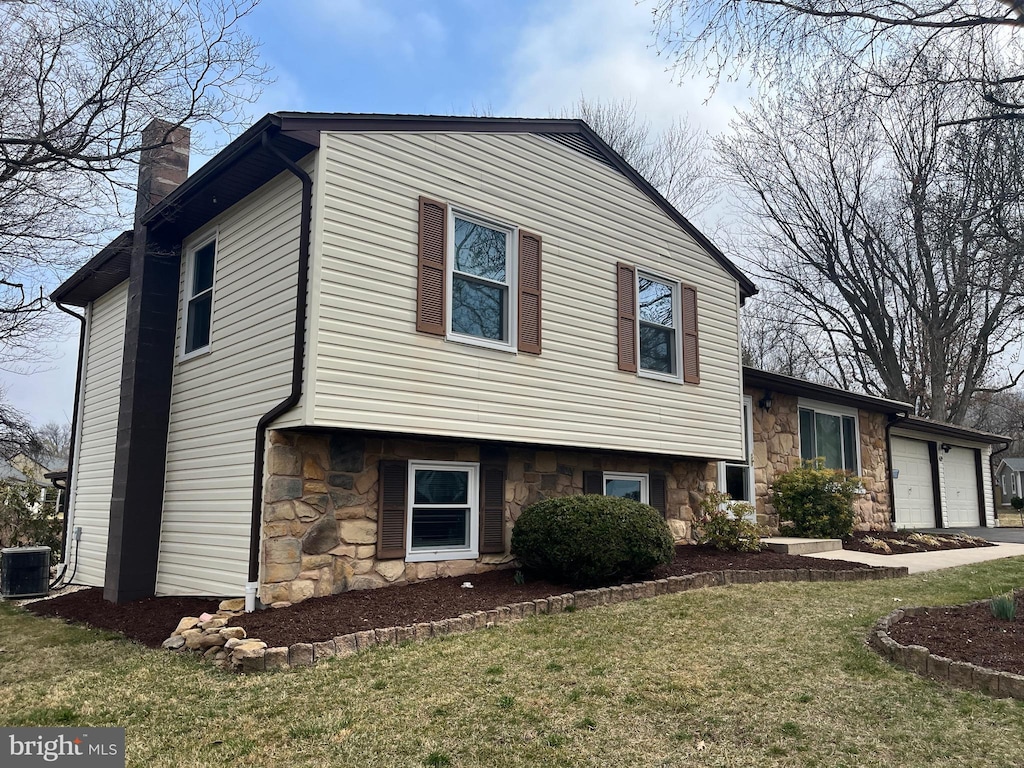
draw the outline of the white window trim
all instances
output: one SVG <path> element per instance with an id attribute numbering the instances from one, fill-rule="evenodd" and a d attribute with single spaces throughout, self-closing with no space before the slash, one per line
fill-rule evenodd
<path id="1" fill-rule="evenodd" d="M 735 500 L 745 502 L 756 508 L 753 456 L 753 408 L 752 397 L 744 395 L 742 407 L 745 413 L 744 448 L 746 457 L 744 462 L 722 461 L 718 463 L 718 491 L 726 493 L 726 469 L 728 465 L 737 465 L 746 464 L 748 469 L 747 480 L 749 501 L 745 500 Z"/>
<path id="2" fill-rule="evenodd" d="M 649 504 L 649 475 L 644 473 L 604 472 L 602 478 L 602 495 L 606 495 L 606 488 L 608 480 L 624 480 L 631 481 L 640 480 L 641 503 L 645 504 Z"/>
<path id="3" fill-rule="evenodd" d="M 683 380 L 681 296 L 681 281 L 668 277 L 655 271 L 637 266 L 634 271 L 635 275 L 634 294 L 636 298 L 635 324 L 636 344 L 636 361 L 638 377 L 660 380 L 680 384 Z M 674 348 L 673 352 L 675 361 L 676 374 L 669 374 L 643 369 L 641 364 L 642 356 L 640 325 L 640 289 L 639 282 L 642 276 L 670 285 L 672 292 L 673 314 Z"/>
<path id="4" fill-rule="evenodd" d="M 479 555 L 479 507 L 480 479 L 479 464 L 466 462 L 420 461 L 411 460 L 408 467 L 407 482 L 407 494 L 408 502 L 406 520 L 406 562 L 426 562 L 463 559 L 476 559 Z M 412 528 L 414 509 L 415 505 L 415 474 L 416 470 L 438 470 L 442 471 L 463 470 L 468 472 L 469 480 L 467 489 L 469 512 L 469 548 L 412 549 Z"/>
<path id="5" fill-rule="evenodd" d="M 797 422 L 798 436 L 798 450 L 802 457 L 802 436 L 800 426 L 799 409 L 808 409 L 818 413 L 841 417 L 846 416 L 853 418 L 855 427 L 855 436 L 854 443 L 856 455 L 854 474 L 859 476 L 862 470 L 861 455 L 861 441 L 858 410 L 834 404 L 800 398 L 798 402 Z"/>
<path id="6" fill-rule="evenodd" d="M 446 239 L 445 280 L 445 296 L 446 340 L 513 353 L 518 353 L 517 335 L 518 273 L 518 227 L 498 221 L 486 216 L 449 204 Z M 454 234 L 456 217 L 493 229 L 507 232 L 506 259 L 506 269 L 508 292 L 507 322 L 508 336 L 507 341 L 499 341 L 453 332 L 452 327 L 453 280 L 455 269 Z"/>
<path id="7" fill-rule="evenodd" d="M 217 267 L 219 252 L 219 229 L 215 229 L 196 240 L 194 245 L 188 246 L 184 260 L 184 274 L 181 317 L 181 338 L 179 360 L 184 361 L 204 356 L 212 352 L 213 324 L 213 311 L 216 299 Z M 211 298 L 210 338 L 206 345 L 186 352 L 188 315 L 189 305 L 196 296 L 192 296 L 192 285 L 194 278 L 194 265 L 195 253 L 210 244 L 214 244 L 213 280 L 209 291 Z"/>

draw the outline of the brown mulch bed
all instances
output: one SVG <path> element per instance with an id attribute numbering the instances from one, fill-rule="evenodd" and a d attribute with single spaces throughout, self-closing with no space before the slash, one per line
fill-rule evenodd
<path id="1" fill-rule="evenodd" d="M 1024 675 L 1024 596 L 1018 595 L 1016 599 L 1017 618 L 1011 622 L 995 618 L 987 604 L 963 606 L 929 608 L 926 613 L 914 616 L 906 616 L 888 630 L 892 639 L 903 645 L 919 645 L 927 647 L 931 653 L 958 661 L 972 663 L 979 666 Z"/>
<path id="2" fill-rule="evenodd" d="M 856 531 L 843 539 L 843 549 L 876 554 L 904 554 L 955 549 L 995 546 L 994 544 L 983 539 L 962 534 L 924 534 L 937 542 L 933 544 L 912 540 L 913 531 Z M 870 543 L 872 539 L 884 541 L 889 551 Z"/>
<path id="3" fill-rule="evenodd" d="M 229 623 L 245 627 L 249 637 L 257 637 L 272 647 L 302 642 L 322 641 L 355 631 L 445 619 L 469 612 L 571 592 L 572 587 L 529 578 L 522 585 L 514 583 L 515 570 L 501 570 L 461 577 L 439 579 L 380 589 L 345 592 L 335 596 L 308 600 L 290 607 L 263 611 L 237 617 Z M 26 605 L 26 609 L 43 616 L 54 616 L 118 632 L 151 647 L 157 647 L 171 634 L 181 617 L 216 611 L 217 600 L 194 598 L 152 598 L 117 606 L 102 599 L 102 589 L 89 589 Z M 804 557 L 764 551 L 757 553 L 721 552 L 712 548 L 682 545 L 672 563 L 657 569 L 651 579 L 709 571 L 805 569 L 826 570 L 869 569 L 865 564 Z M 472 590 L 460 586 L 467 581 L 473 584 Z"/>
<path id="4" fill-rule="evenodd" d="M 150 647 L 159 647 L 176 627 L 180 619 L 185 616 L 198 616 L 204 612 L 215 612 L 220 601 L 216 598 L 168 597 L 152 597 L 120 605 L 104 600 L 102 588 L 89 588 L 26 604 L 25 609 L 39 616 L 61 618 L 69 622 L 82 623 L 101 629 L 117 632 Z"/>

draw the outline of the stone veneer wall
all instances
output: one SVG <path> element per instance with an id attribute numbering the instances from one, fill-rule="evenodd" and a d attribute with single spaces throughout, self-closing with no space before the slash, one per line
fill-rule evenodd
<path id="1" fill-rule="evenodd" d="M 753 398 L 753 463 L 755 490 L 755 502 L 759 522 L 774 531 L 778 531 L 779 519 L 769 499 L 771 485 L 777 476 L 800 465 L 798 396 L 775 393 L 771 409 L 766 411 L 756 405 L 764 391 L 757 387 L 744 392 Z M 854 502 L 855 521 L 854 528 L 860 530 L 888 530 L 891 525 L 891 514 L 885 438 L 886 418 L 884 414 L 862 410 L 858 412 L 861 458 L 861 477 L 866 492 Z"/>
<path id="2" fill-rule="evenodd" d="M 470 442 L 397 439 L 364 436 L 346 432 L 311 432 L 284 430 L 270 432 L 264 499 L 260 599 L 267 604 L 291 603 L 353 589 L 363 589 L 446 576 L 462 576 L 512 564 L 510 553 L 483 555 L 477 559 L 418 563 L 376 559 L 378 466 L 382 458 L 472 462 L 480 460 L 480 445 Z M 667 485 L 669 526 L 676 540 L 689 540 L 694 510 L 715 476 L 714 465 L 699 461 L 674 461 L 668 458 L 631 456 L 563 449 L 542 449 L 509 447 L 505 494 L 506 547 L 515 521 L 523 507 L 548 497 L 583 493 L 583 471 L 665 472 Z"/>

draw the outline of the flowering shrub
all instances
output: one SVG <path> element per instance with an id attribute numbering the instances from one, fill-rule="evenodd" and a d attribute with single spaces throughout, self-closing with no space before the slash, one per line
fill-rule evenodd
<path id="1" fill-rule="evenodd" d="M 771 496 L 772 502 L 784 526 L 783 532 L 789 535 L 816 538 L 841 538 L 850 534 L 853 526 L 853 497 L 862 491 L 861 480 L 842 471 L 825 468 L 822 459 L 803 462 L 800 467 L 779 475 L 774 482 Z"/>
<path id="2" fill-rule="evenodd" d="M 704 496 L 694 522 L 694 532 L 697 543 L 709 545 L 721 550 L 730 551 L 753 552 L 761 551 L 760 533 L 757 525 L 746 518 L 754 515 L 754 508 L 747 502 L 733 502 L 728 494 L 713 490 Z"/>

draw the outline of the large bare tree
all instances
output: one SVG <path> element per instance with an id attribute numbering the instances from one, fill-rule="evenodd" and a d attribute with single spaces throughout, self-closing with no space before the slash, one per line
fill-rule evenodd
<path id="1" fill-rule="evenodd" d="M 719 200 L 719 187 L 716 183 L 710 134 L 681 116 L 661 131 L 654 130 L 648 120 L 637 114 L 635 102 L 629 99 L 605 100 L 582 97 L 572 107 L 562 110 L 561 116 L 582 119 L 634 168 L 666 197 L 673 206 L 689 218 L 698 218 Z"/>
<path id="2" fill-rule="evenodd" d="M 267 79 L 257 44 L 240 25 L 259 0 L 9 0 L 0 4 L 0 368 L 10 370 L 20 362 L 40 360 L 42 347 L 57 321 L 44 300 L 42 286 L 51 286 L 85 258 L 113 230 L 122 229 L 132 209 L 127 191 L 134 187 L 143 127 L 156 117 L 174 125 L 233 127 L 244 121 L 243 107 L 257 96 Z M 0 428 L 15 434 L 24 426 L 21 418 L 5 423 L 6 408 L 0 410 Z"/>
<path id="3" fill-rule="evenodd" d="M 838 65 L 808 81 L 792 83 L 790 92 L 766 99 L 736 122 L 734 134 L 718 143 L 723 165 L 744 192 L 743 206 L 754 231 L 755 254 L 785 324 L 821 342 L 818 370 L 835 384 L 919 404 L 923 414 L 962 424 L 974 393 L 1008 388 L 1021 377 L 1020 367 L 1005 367 L 1024 336 L 1024 294 L 1024 208 L 1021 197 L 1024 186 L 1024 125 L 1016 121 L 969 121 L 980 113 L 954 86 L 933 83 L 886 97 L 862 94 Z"/>
<path id="4" fill-rule="evenodd" d="M 660 52 L 681 72 L 711 76 L 713 80 L 754 77 L 784 85 L 790 78 L 810 73 L 821 63 L 839 61 L 851 72 L 861 76 L 861 87 L 886 92 L 920 84 L 922 76 L 935 76 L 937 72 L 918 69 L 913 64 L 917 55 L 948 63 L 939 82 L 953 82 L 972 87 L 964 97 L 981 99 L 996 107 L 986 117 L 1017 117 L 1024 106 L 1021 84 L 1024 79 L 1024 4 L 1016 0 L 745 0 L 658 0 L 652 14 Z M 895 56 L 906 64 L 896 71 L 877 66 Z"/>

